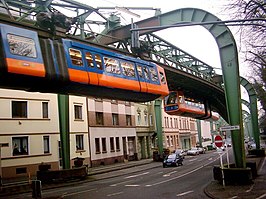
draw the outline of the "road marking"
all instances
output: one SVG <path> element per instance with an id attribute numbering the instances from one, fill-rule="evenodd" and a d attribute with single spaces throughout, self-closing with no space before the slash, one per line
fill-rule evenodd
<path id="1" fill-rule="evenodd" d="M 173 180 L 175 180 L 190 174 L 196 172 L 196 171 L 201 169 L 206 166 L 207 166 L 213 162 L 219 159 L 219 157 L 218 157 L 212 161 L 197 168 L 188 172 L 189 173 L 182 174 L 182 175 L 167 179 L 168 180 L 164 180 L 153 184 L 144 185 L 147 187 L 149 187 L 153 186 L 158 185 L 169 182 Z"/>
<path id="2" fill-rule="evenodd" d="M 110 185 L 111 186 L 113 187 L 119 185 L 131 182 L 132 181 L 134 180 L 128 180 L 126 181 L 125 181 L 118 183 Z"/>
<path id="3" fill-rule="evenodd" d="M 195 161 L 199 158 L 195 158 L 188 161 L 191 161 L 189 162 Z"/>
<path id="4" fill-rule="evenodd" d="M 69 193 L 64 193 L 62 197 L 67 196 L 77 195 L 83 193 L 93 191 L 97 189 L 95 188 L 96 189 L 91 189 L 77 192 Z"/>
<path id="5" fill-rule="evenodd" d="M 139 174 L 126 177 L 125 178 L 125 179 L 137 177 L 144 175 L 150 174 L 148 173 L 150 172 L 147 172 Z"/>
<path id="6" fill-rule="evenodd" d="M 137 185 L 131 184 L 133 185 L 124 185 L 127 187 L 137 187 L 141 185 Z"/>
<path id="7" fill-rule="evenodd" d="M 163 175 L 163 177 L 167 177 L 174 173 L 178 172 L 176 171 L 172 171 L 174 172 L 171 172 L 167 174 Z"/>
<path id="8" fill-rule="evenodd" d="M 124 193 L 122 192 L 116 192 L 118 193 L 108 194 L 107 197 L 118 195 Z"/>
<path id="9" fill-rule="evenodd" d="M 212 160 L 212 158 L 210 158 L 207 160 Z"/>
<path id="10" fill-rule="evenodd" d="M 189 191 L 175 195 L 178 196 L 183 196 L 193 192 L 195 191 L 190 190 L 192 191 Z"/>
<path id="11" fill-rule="evenodd" d="M 266 193 L 256 198 L 257 199 L 263 199 L 266 195 Z"/>

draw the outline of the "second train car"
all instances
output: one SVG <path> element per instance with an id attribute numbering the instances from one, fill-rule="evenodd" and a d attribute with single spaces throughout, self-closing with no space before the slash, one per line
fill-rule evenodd
<path id="1" fill-rule="evenodd" d="M 192 99 L 185 97 L 183 91 L 178 90 L 180 91 L 171 91 L 167 97 L 165 97 L 164 102 L 164 109 L 167 114 L 172 115 L 184 116 L 185 117 L 190 117 L 198 119 L 211 119 L 212 117 L 212 112 L 211 112 L 209 104 L 207 102 L 203 103 L 203 102 Z"/>
<path id="2" fill-rule="evenodd" d="M 142 102 L 150 101 L 160 97 L 168 96 L 169 92 L 164 69 L 157 64 L 126 55 L 113 49 L 94 46 L 82 41 L 76 40 L 73 38 L 48 37 L 40 36 L 37 30 L 28 29 L 11 25 L 0 23 L 1 39 L 0 52 L 2 60 L 0 64 L 0 87 L 30 91 L 91 96 L 129 101 Z"/>

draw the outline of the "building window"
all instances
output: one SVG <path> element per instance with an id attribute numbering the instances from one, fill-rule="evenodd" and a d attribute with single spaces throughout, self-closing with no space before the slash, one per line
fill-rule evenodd
<path id="1" fill-rule="evenodd" d="M 13 137 L 12 140 L 13 152 L 13 156 L 22 155 L 28 155 L 28 137 Z"/>
<path id="2" fill-rule="evenodd" d="M 116 137 L 116 151 L 120 151 L 120 142 L 119 139 L 120 141 L 119 137 Z"/>
<path id="3" fill-rule="evenodd" d="M 82 120 L 82 106 L 78 105 L 74 105 L 75 119 L 76 120 Z"/>
<path id="4" fill-rule="evenodd" d="M 115 125 L 119 125 L 119 123 L 118 114 L 112 114 L 112 124 Z"/>
<path id="5" fill-rule="evenodd" d="M 76 150 L 84 150 L 84 141 L 83 143 L 84 138 L 83 137 L 85 136 L 81 135 L 76 135 Z"/>
<path id="6" fill-rule="evenodd" d="M 96 154 L 102 153 L 100 151 L 100 139 L 99 138 L 95 138 L 95 148 Z"/>
<path id="7" fill-rule="evenodd" d="M 12 118 L 27 118 L 27 101 L 12 101 Z"/>
<path id="8" fill-rule="evenodd" d="M 170 143 L 172 147 L 173 145 L 173 136 L 170 136 Z"/>
<path id="9" fill-rule="evenodd" d="M 48 118 L 48 102 L 42 102 L 42 114 L 43 118 Z"/>
<path id="10" fill-rule="evenodd" d="M 101 138 L 102 140 L 102 152 L 105 153 L 107 152 L 106 143 L 106 138 Z"/>
<path id="11" fill-rule="evenodd" d="M 101 112 L 96 112 L 96 124 L 99 125 L 104 125 L 103 113 Z"/>
<path id="12" fill-rule="evenodd" d="M 43 141 L 44 153 L 50 153 L 50 147 L 49 140 L 49 136 L 43 136 Z"/>
<path id="13" fill-rule="evenodd" d="M 114 137 L 110 137 L 110 151 L 113 152 L 115 151 L 114 142 Z"/>
<path id="14" fill-rule="evenodd" d="M 167 142 L 167 147 L 171 146 L 170 145 L 170 140 L 168 135 L 166 140 Z"/>
<path id="15" fill-rule="evenodd" d="M 137 114 L 137 120 L 139 126 L 141 123 L 141 113 L 139 111 Z"/>
<path id="16" fill-rule="evenodd" d="M 170 118 L 170 127 L 173 128 L 173 125 L 172 118 Z"/>
<path id="17" fill-rule="evenodd" d="M 153 115 L 149 115 L 150 124 L 152 127 L 153 123 Z"/>
<path id="18" fill-rule="evenodd" d="M 131 115 L 126 115 L 126 124 L 127 126 L 131 126 L 132 124 Z"/>
<path id="19" fill-rule="evenodd" d="M 146 125 L 148 125 L 148 116 L 145 112 L 144 117 L 145 126 Z"/>

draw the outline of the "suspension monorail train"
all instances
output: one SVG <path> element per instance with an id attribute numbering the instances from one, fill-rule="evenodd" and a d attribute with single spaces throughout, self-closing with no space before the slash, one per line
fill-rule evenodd
<path id="1" fill-rule="evenodd" d="M 169 94 L 165 73 L 163 68 L 154 63 L 142 60 L 138 58 L 132 57 L 112 49 L 89 45 L 88 43 L 74 39 L 55 37 L 44 36 L 44 34 L 40 34 L 38 31 L 0 23 L 1 38 L 0 51 L 1 60 L 0 67 L 0 87 L 30 91 L 79 95 L 91 96 L 129 101 L 144 102 L 153 100 L 159 97 L 163 97 Z"/>
<path id="2" fill-rule="evenodd" d="M 219 119 L 218 115 L 214 112 L 212 112 L 209 105 L 207 101 L 204 102 L 185 97 L 183 91 L 178 90 L 180 91 L 170 91 L 169 95 L 165 97 L 164 102 L 164 109 L 167 114 L 171 115 L 175 115 L 187 117 L 190 117 L 198 119 L 202 119 L 212 121 L 216 121 Z"/>

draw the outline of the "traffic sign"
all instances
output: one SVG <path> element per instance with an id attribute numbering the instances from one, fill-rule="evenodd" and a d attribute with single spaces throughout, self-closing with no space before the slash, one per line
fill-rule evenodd
<path id="1" fill-rule="evenodd" d="M 223 139 L 220 135 L 216 135 L 218 136 L 215 136 L 215 141 L 214 142 L 217 148 L 218 146 L 220 148 L 223 144 Z"/>
<path id="2" fill-rule="evenodd" d="M 220 131 L 234 130 L 239 130 L 240 128 L 240 126 L 239 125 L 235 125 L 233 126 L 226 126 L 220 127 Z"/>

